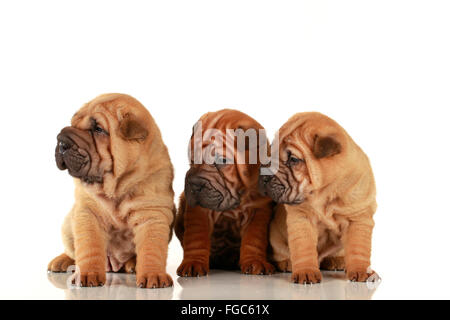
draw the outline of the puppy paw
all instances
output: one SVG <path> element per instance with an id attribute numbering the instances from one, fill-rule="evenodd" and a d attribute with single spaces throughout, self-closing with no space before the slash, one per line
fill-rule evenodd
<path id="1" fill-rule="evenodd" d="M 208 264 L 202 262 L 194 261 L 183 261 L 181 265 L 178 267 L 177 272 L 178 276 L 187 277 L 194 277 L 203 276 L 207 275 L 209 271 L 209 267 Z"/>
<path id="2" fill-rule="evenodd" d="M 241 269 L 242 273 L 256 275 L 270 275 L 274 273 L 275 271 L 275 267 L 266 261 L 262 260 L 250 260 L 241 263 Z"/>
<path id="3" fill-rule="evenodd" d="M 137 258 L 133 257 L 125 263 L 123 269 L 125 272 L 130 274 L 135 273 L 136 267 L 136 259 Z"/>
<path id="4" fill-rule="evenodd" d="M 103 286 L 106 282 L 106 272 L 103 271 L 99 272 L 85 272 L 81 271 L 79 281 L 79 285 L 82 287 L 94 287 Z M 73 284 L 77 284 L 76 281 L 76 277 L 73 281 Z"/>
<path id="5" fill-rule="evenodd" d="M 74 265 L 75 265 L 75 261 L 65 254 L 64 253 L 54 258 L 48 265 L 48 269 L 46 270 L 53 272 L 66 272 L 69 266 Z"/>
<path id="6" fill-rule="evenodd" d="M 136 285 L 140 288 L 165 288 L 173 286 L 173 281 L 171 277 L 166 273 L 138 273 L 136 277 Z"/>
<path id="7" fill-rule="evenodd" d="M 376 275 L 375 271 L 374 271 L 369 268 L 350 268 L 346 271 L 346 275 L 348 279 L 349 280 L 355 282 L 364 282 L 371 281 L 371 282 L 375 281 L 377 277 L 374 275 Z"/>
<path id="8" fill-rule="evenodd" d="M 278 271 L 283 272 L 291 272 L 292 270 L 292 269 L 291 265 L 290 260 L 282 260 L 284 261 L 279 261 L 275 262 L 276 267 Z"/>
<path id="9" fill-rule="evenodd" d="M 317 268 L 312 268 L 310 269 L 304 269 L 296 271 L 293 272 L 291 278 L 292 282 L 302 284 L 314 284 L 319 283 L 322 281 L 322 277 L 319 269 Z"/>

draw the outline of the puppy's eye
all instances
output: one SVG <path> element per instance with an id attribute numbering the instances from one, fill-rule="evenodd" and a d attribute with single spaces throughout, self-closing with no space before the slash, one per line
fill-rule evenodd
<path id="1" fill-rule="evenodd" d="M 232 161 L 231 160 L 221 156 L 216 155 L 215 161 L 215 165 L 219 167 L 223 167 L 224 166 L 232 163 Z"/>
<path id="2" fill-rule="evenodd" d="M 304 162 L 304 160 L 296 157 L 294 156 L 289 152 L 288 151 L 288 156 L 287 165 L 290 166 L 294 166 L 300 163 L 300 162 Z"/>
<path id="3" fill-rule="evenodd" d="M 97 133 L 95 134 L 100 134 L 109 135 L 107 131 L 102 128 L 95 120 L 92 120 L 92 132 Z"/>
<path id="4" fill-rule="evenodd" d="M 295 164 L 299 163 L 301 161 L 300 159 L 295 157 L 291 157 L 289 160 L 290 163 Z"/>

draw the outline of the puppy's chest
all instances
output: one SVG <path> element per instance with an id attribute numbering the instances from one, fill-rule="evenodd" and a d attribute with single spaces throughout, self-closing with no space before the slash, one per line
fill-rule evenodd
<path id="1" fill-rule="evenodd" d="M 134 235 L 132 229 L 128 226 L 126 217 L 128 216 L 129 210 L 126 199 L 119 201 L 115 201 L 102 197 L 98 197 L 97 200 L 102 209 L 102 219 L 104 224 L 104 228 L 107 234 L 107 261 L 106 270 L 115 272 L 119 271 L 128 260 L 135 256 L 135 252 Z"/>
<path id="2" fill-rule="evenodd" d="M 317 216 L 313 218 L 315 224 L 322 228 L 322 229 L 326 229 L 332 231 L 337 234 L 340 234 L 345 231 L 345 230 L 348 225 L 348 219 L 346 219 L 336 215 L 330 217 L 324 216 Z"/>
<path id="3" fill-rule="evenodd" d="M 230 268 L 234 269 L 238 264 L 239 254 L 241 242 L 242 234 L 243 231 L 248 224 L 249 217 L 247 213 L 243 213 L 236 211 L 226 212 L 217 213 L 215 212 L 210 215 L 211 235 L 211 257 L 210 264 L 215 268 Z"/>
<path id="4" fill-rule="evenodd" d="M 115 228 L 123 228 L 127 227 L 127 218 L 130 211 L 129 201 L 128 197 L 119 200 L 109 199 L 102 195 L 97 195 L 96 199 L 98 204 L 101 208 L 102 215 L 106 225 L 109 227 L 111 226 Z"/>
<path id="5" fill-rule="evenodd" d="M 317 226 L 319 230 L 319 234 L 322 233 L 321 230 L 325 230 L 329 232 L 340 238 L 347 228 L 349 222 L 347 217 L 341 213 L 341 208 L 340 204 L 336 201 L 326 204 L 322 202 L 316 201 L 312 201 L 310 204 L 311 211 L 310 218 L 313 223 Z"/>
<path id="6" fill-rule="evenodd" d="M 227 229 L 232 228 L 238 232 L 239 232 L 246 227 L 250 219 L 250 215 L 249 210 L 243 210 L 242 208 L 238 208 L 238 209 L 221 212 L 212 211 L 209 217 L 210 221 L 210 225 L 214 227 L 215 230 L 220 229 Z"/>

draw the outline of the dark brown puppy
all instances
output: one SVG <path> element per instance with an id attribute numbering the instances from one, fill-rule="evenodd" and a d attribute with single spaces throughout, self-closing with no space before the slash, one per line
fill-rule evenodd
<path id="1" fill-rule="evenodd" d="M 245 150 L 233 143 L 227 146 L 207 136 L 208 129 L 214 129 L 227 136 L 227 129 L 247 131 L 252 128 L 256 134 L 260 134 L 261 125 L 247 115 L 235 110 L 223 110 L 205 114 L 199 121 L 202 125 L 200 147 L 200 153 L 205 156 L 204 161 L 196 164 L 194 151 L 191 155 L 191 166 L 186 175 L 185 190 L 181 197 L 179 209 L 176 220 L 175 231 L 184 249 L 184 259 L 177 272 L 181 276 L 199 276 L 206 275 L 210 268 L 233 269 L 241 269 L 243 273 L 260 274 L 272 274 L 275 268 L 267 262 L 268 227 L 272 213 L 272 202 L 269 197 L 260 195 L 257 189 L 260 161 L 259 157 L 252 165 L 249 160 L 252 153 L 259 155 L 260 143 L 253 148 L 247 143 Z M 214 159 L 208 163 L 207 157 L 213 154 Z M 195 134 L 191 139 L 191 146 L 194 146 Z M 242 165 L 238 158 L 246 160 Z M 230 154 L 234 161 L 225 156 Z"/>

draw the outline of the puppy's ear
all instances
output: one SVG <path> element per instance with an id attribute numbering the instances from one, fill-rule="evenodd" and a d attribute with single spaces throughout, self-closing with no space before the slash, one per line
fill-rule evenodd
<path id="1" fill-rule="evenodd" d="M 121 120 L 119 131 L 123 138 L 127 140 L 145 140 L 148 135 L 148 130 L 134 117 L 130 115 L 126 115 L 122 121 Z"/>
<path id="2" fill-rule="evenodd" d="M 314 156 L 318 159 L 319 159 L 332 156 L 340 153 L 342 148 L 340 143 L 336 140 L 333 138 L 328 136 L 326 137 L 320 137 L 316 135 L 314 140 L 313 151 Z"/>

